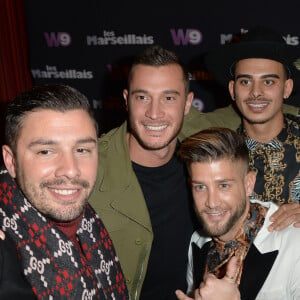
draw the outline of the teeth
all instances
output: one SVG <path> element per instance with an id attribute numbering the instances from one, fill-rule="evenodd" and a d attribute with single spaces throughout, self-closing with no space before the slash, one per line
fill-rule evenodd
<path id="1" fill-rule="evenodd" d="M 159 131 L 164 129 L 168 126 L 167 125 L 157 126 L 152 126 L 149 125 L 145 127 L 150 130 Z"/>
<path id="2" fill-rule="evenodd" d="M 52 189 L 53 191 L 54 192 L 61 195 L 69 195 L 73 194 L 77 192 L 77 189 L 72 190 L 68 189 L 68 190 L 63 189 L 65 190 L 59 189 Z"/>
<path id="3" fill-rule="evenodd" d="M 249 104 L 249 106 L 256 108 L 262 108 L 268 105 L 266 104 Z"/>
<path id="4" fill-rule="evenodd" d="M 225 212 L 223 211 L 222 212 L 218 212 L 212 213 L 213 212 L 207 213 L 214 216 L 218 216 L 223 214 Z"/>

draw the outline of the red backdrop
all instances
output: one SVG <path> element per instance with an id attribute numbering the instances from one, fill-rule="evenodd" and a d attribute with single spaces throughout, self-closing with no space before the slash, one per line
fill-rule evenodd
<path id="1" fill-rule="evenodd" d="M 24 4 L 24 0 L 0 0 L 0 139 L 1 145 L 4 141 L 4 122 L 7 105 L 17 94 L 31 87 L 32 85 L 32 80 L 29 66 L 28 55 L 28 46 Z"/>

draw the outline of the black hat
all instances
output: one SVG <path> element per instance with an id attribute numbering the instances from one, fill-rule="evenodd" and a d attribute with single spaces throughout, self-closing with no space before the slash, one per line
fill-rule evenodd
<path id="1" fill-rule="evenodd" d="M 258 26 L 248 31 L 245 35 L 244 33 L 238 42 L 227 44 L 208 52 L 205 57 L 205 63 L 208 70 L 220 84 L 227 87 L 229 81 L 233 79 L 234 65 L 240 60 L 250 58 L 263 58 L 277 61 L 283 64 L 287 70 L 288 76 L 298 82 L 300 78 L 299 59 L 300 55 L 300 51 L 299 47 L 288 45 L 280 34 L 273 30 L 265 27 Z M 298 58 L 298 66 L 295 65 Z M 295 81 L 294 85 L 299 85 Z"/>

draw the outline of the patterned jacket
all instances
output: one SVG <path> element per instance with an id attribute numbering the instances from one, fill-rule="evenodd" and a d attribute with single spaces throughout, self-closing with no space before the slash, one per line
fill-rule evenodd
<path id="1" fill-rule="evenodd" d="M 267 143 L 262 144 L 248 137 L 242 126 L 239 127 L 238 132 L 245 136 L 247 145 L 250 152 L 250 168 L 256 172 L 256 180 L 254 197 L 260 200 L 272 201 L 280 205 L 285 203 L 300 202 L 300 118 L 289 114 L 284 114 L 284 127 L 277 137 Z"/>

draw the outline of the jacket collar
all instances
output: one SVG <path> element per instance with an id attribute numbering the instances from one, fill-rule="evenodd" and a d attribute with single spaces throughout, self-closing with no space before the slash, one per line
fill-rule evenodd
<path id="1" fill-rule="evenodd" d="M 117 211 L 140 224 L 152 232 L 152 228 L 149 214 L 140 185 L 132 168 L 128 147 L 126 140 L 127 126 L 126 120 L 120 127 L 112 130 L 103 137 L 99 139 L 99 162 L 97 186 L 95 188 L 101 191 L 104 198 L 107 191 L 111 196 L 110 206 Z M 116 197 L 112 197 L 115 193 Z"/>
<path id="2" fill-rule="evenodd" d="M 281 241 L 275 242 L 274 233 L 270 233 L 267 228 L 271 223 L 269 219 L 272 214 L 278 209 L 277 205 L 271 202 L 262 202 L 251 198 L 251 203 L 259 203 L 264 206 L 269 208 L 265 218 L 264 224 L 260 230 L 248 252 L 244 262 L 242 275 L 239 289 L 241 294 L 241 299 L 255 299 L 266 279 L 270 271 L 277 256 Z M 196 289 L 202 281 L 204 275 L 207 255 L 210 243 L 210 239 L 206 238 L 196 238 L 201 236 L 199 234 L 195 236 L 194 243 L 192 243 L 193 259 L 193 276 Z"/>
<path id="3" fill-rule="evenodd" d="M 258 251 L 254 244 L 252 244 L 246 257 L 243 267 L 243 271 L 239 288 L 241 296 L 241 299 L 255 299 L 257 295 L 262 287 L 269 273 L 278 254 L 278 250 L 262 254 Z M 206 260 L 210 242 L 206 242 L 201 249 L 197 247 L 194 243 L 192 244 L 193 254 L 193 264 L 194 268 L 193 272 L 194 284 L 194 288 L 198 288 L 200 284 L 203 280 L 205 270 Z"/>
<path id="4" fill-rule="evenodd" d="M 112 130 L 103 137 L 99 139 L 99 164 L 100 168 L 98 168 L 98 185 L 95 187 L 99 190 L 103 192 L 112 190 L 119 191 L 123 191 L 127 189 L 131 182 L 133 173 L 132 169 L 127 142 L 126 143 L 127 122 L 124 122 L 120 127 Z"/>

